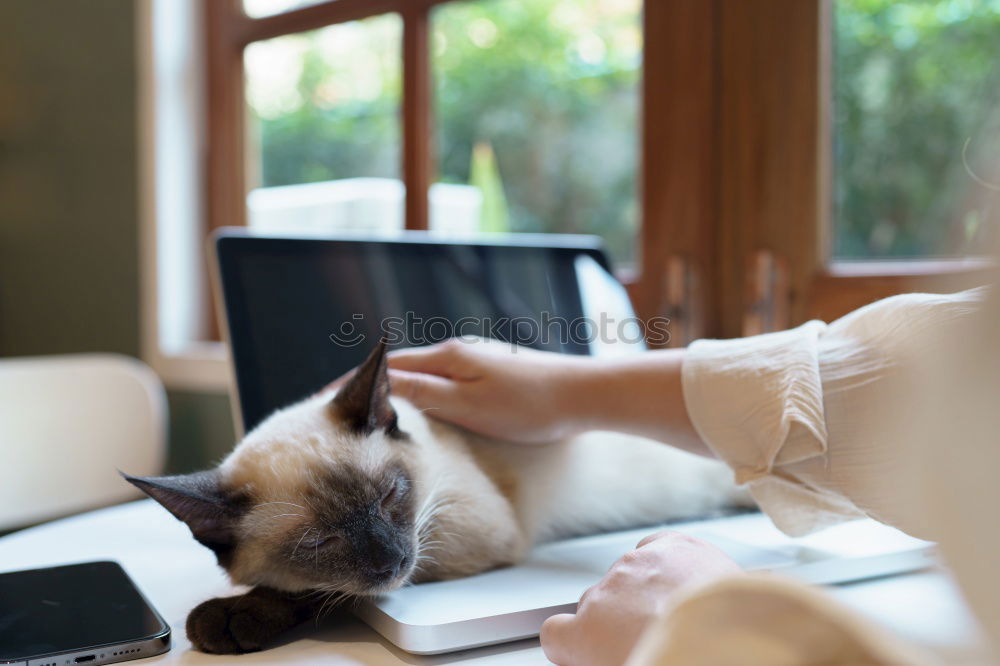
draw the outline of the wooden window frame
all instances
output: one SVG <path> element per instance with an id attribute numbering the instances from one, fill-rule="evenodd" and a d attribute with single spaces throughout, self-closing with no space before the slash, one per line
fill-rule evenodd
<path id="1" fill-rule="evenodd" d="M 640 317 L 669 316 L 674 347 L 700 337 L 732 337 L 780 329 L 814 318 L 831 320 L 876 299 L 909 290 L 950 291 L 982 282 L 988 263 L 946 260 L 838 263 L 830 259 L 830 127 L 832 55 L 831 0 L 645 0 L 643 12 L 643 61 L 639 172 L 641 217 L 636 269 L 623 277 Z M 431 68 L 429 51 L 430 13 L 435 5 L 463 0 L 332 0 L 263 18 L 246 17 L 239 0 L 205 0 L 204 13 L 207 95 L 207 229 L 245 224 L 245 119 L 243 49 L 252 42 L 388 13 L 398 13 L 403 21 L 402 176 L 405 187 L 405 227 L 415 231 L 429 228 L 428 192 L 434 175 Z"/>
<path id="2" fill-rule="evenodd" d="M 208 230 L 228 226 L 244 226 L 246 222 L 245 130 L 246 124 L 243 54 L 245 47 L 254 42 L 389 13 L 399 13 L 403 22 L 402 176 L 406 188 L 404 224 L 408 230 L 428 229 L 429 213 L 427 192 L 431 183 L 431 88 L 429 50 L 429 14 L 432 6 L 449 0 L 333 0 L 270 16 L 252 18 L 246 15 L 239 0 L 209 0 L 204 3 L 204 15 L 207 93 L 206 127 L 209 138 L 206 173 Z"/>
<path id="3" fill-rule="evenodd" d="M 722 267 L 717 311 L 721 319 L 717 334 L 728 337 L 782 329 L 813 318 L 829 321 L 873 301 L 906 291 L 950 292 L 982 284 L 992 263 L 984 260 L 930 258 L 911 261 L 838 261 L 831 256 L 832 220 L 832 162 L 831 153 L 833 0 L 719 0 L 720 80 L 719 218 L 720 240 L 714 257 Z"/>
<path id="4" fill-rule="evenodd" d="M 713 191 L 715 155 L 703 147 L 712 144 L 715 94 L 714 22 L 718 4 L 710 0 L 646 0 L 643 13 L 644 37 L 639 175 L 642 218 L 637 246 L 638 268 L 620 275 L 643 318 L 659 315 L 671 316 L 677 327 L 672 344 L 682 343 L 711 331 L 711 322 L 702 318 L 712 308 L 691 306 L 710 292 L 708 265 L 691 263 L 710 249 L 715 204 Z M 250 19 L 243 11 L 240 0 L 211 0 L 204 3 L 207 114 L 206 207 L 207 230 L 246 224 L 245 121 L 243 50 L 252 42 L 388 13 L 398 13 L 403 21 L 402 175 L 405 188 L 405 229 L 426 230 L 429 222 L 428 193 L 433 177 L 432 87 L 429 50 L 430 12 L 434 6 L 459 0 L 333 0 L 271 16 Z M 691 278 L 679 292 L 678 272 Z"/>

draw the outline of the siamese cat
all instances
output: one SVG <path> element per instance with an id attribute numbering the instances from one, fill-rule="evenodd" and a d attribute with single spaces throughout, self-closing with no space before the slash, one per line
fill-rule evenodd
<path id="1" fill-rule="evenodd" d="M 748 495 L 733 485 L 731 472 L 723 464 L 679 451 L 667 445 L 623 435 L 595 432 L 540 446 L 526 446 L 486 438 L 430 418 L 405 401 L 391 396 L 382 342 L 340 390 L 323 392 L 275 413 L 249 433 L 216 469 L 188 475 L 127 479 L 187 524 L 196 540 L 213 551 L 233 582 L 253 588 L 244 595 L 209 600 L 196 607 L 187 618 L 187 635 L 196 648 L 209 653 L 239 653 L 259 650 L 279 634 L 342 600 L 385 593 L 409 583 L 465 576 L 518 562 L 534 544 L 556 538 L 649 525 L 710 514 L 724 507 L 749 504 Z"/>

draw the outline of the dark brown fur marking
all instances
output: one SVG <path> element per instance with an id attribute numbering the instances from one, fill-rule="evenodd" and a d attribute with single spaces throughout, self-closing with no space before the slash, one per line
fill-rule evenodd
<path id="1" fill-rule="evenodd" d="M 212 654 L 237 654 L 261 650 L 279 635 L 319 613 L 322 598 L 315 596 L 293 595 L 258 586 L 244 595 L 211 599 L 197 606 L 187 617 L 186 632 L 189 640 L 196 649 Z"/>
<path id="2" fill-rule="evenodd" d="M 350 430 L 363 435 L 368 435 L 380 429 L 384 430 L 388 436 L 400 439 L 407 438 L 398 428 L 397 416 L 389 401 L 390 388 L 385 357 L 386 344 L 384 338 L 331 401 L 331 412 L 333 416 L 347 425 Z"/>

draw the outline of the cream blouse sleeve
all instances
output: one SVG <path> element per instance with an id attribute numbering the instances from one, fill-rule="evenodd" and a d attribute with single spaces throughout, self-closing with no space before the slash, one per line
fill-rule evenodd
<path id="1" fill-rule="evenodd" d="M 976 311 L 985 295 L 984 288 L 952 294 L 904 294 L 873 303 L 830 324 L 814 320 L 792 330 L 738 339 L 697 341 L 687 349 L 682 374 L 685 403 L 695 429 L 717 456 L 733 468 L 737 482 L 747 484 L 752 495 L 778 528 L 791 535 L 800 535 L 843 521 L 867 515 L 920 535 L 920 525 L 912 524 L 905 511 L 906 495 L 885 480 L 903 476 L 901 466 L 907 459 L 904 442 L 880 440 L 881 422 L 888 410 L 906 408 L 892 403 L 911 366 L 936 351 L 920 347 L 926 331 L 939 329 Z"/>
<path id="2" fill-rule="evenodd" d="M 886 428 L 886 418 L 927 425 L 912 391 L 913 381 L 932 382 L 962 344 L 974 344 L 968 333 L 969 316 L 980 310 L 988 294 L 983 288 L 949 295 L 909 294 L 878 301 L 830 324 L 814 321 L 789 331 L 727 341 L 703 340 L 690 346 L 683 365 L 684 398 L 694 426 L 711 449 L 728 464 L 779 528 L 795 536 L 865 514 L 919 536 L 932 536 L 913 489 L 906 491 L 905 483 L 922 476 L 907 465 L 928 464 L 918 450 L 920 438 L 954 448 L 947 438 L 932 434 L 921 437 L 891 436 L 905 430 Z M 629 659 L 628 666 L 692 666 L 722 664 L 793 666 L 818 663 L 863 665 L 928 664 L 938 662 L 851 613 L 819 590 L 772 575 L 733 577 L 681 595 L 646 630 Z M 978 574 L 979 585 L 991 575 L 993 560 L 983 556 Z M 989 617 L 990 603 L 979 603 L 981 618 Z M 957 388 L 944 381 L 936 395 Z"/>

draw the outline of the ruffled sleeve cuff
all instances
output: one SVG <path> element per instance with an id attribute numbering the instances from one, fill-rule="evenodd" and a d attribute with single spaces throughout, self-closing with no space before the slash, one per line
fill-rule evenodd
<path id="1" fill-rule="evenodd" d="M 688 413 L 697 432 L 714 453 L 734 470 L 737 483 L 742 484 L 770 475 L 775 466 L 799 462 L 825 453 L 827 441 L 822 388 L 818 360 L 818 340 L 826 325 L 819 321 L 811 321 L 795 329 L 733 340 L 698 340 L 688 347 L 682 370 L 683 393 Z"/>

